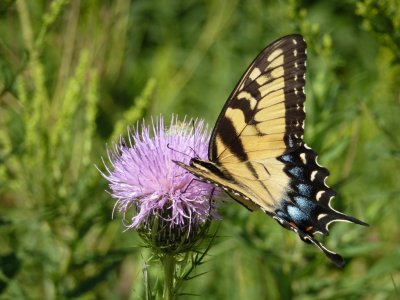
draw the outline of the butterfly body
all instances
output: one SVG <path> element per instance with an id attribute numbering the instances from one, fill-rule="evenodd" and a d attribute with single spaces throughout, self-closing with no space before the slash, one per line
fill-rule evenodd
<path id="1" fill-rule="evenodd" d="M 216 164 L 212 162 L 194 158 L 190 160 L 189 166 L 183 163 L 175 161 L 177 164 L 194 174 L 201 179 L 225 190 L 231 197 L 251 211 L 257 210 L 261 207 L 254 202 L 254 195 L 250 194 L 248 189 L 239 185 L 231 178 L 229 174 Z"/>
<path id="2" fill-rule="evenodd" d="M 261 209 L 284 227 L 295 231 L 303 241 L 314 244 L 339 267 L 344 266 L 344 261 L 340 255 L 329 250 L 313 237 L 317 233 L 328 235 L 328 225 L 335 221 L 345 221 L 364 225 L 368 225 L 357 219 L 334 210 L 329 204 L 336 193 L 324 183 L 329 174 L 328 170 L 317 163 L 317 155 L 312 149 L 305 145 L 303 140 L 305 112 L 304 108 L 305 94 L 304 90 L 306 65 L 306 43 L 301 35 L 290 35 L 277 40 L 263 50 L 250 65 L 223 107 L 212 133 L 209 146 L 208 161 L 193 157 L 188 165 L 181 162 L 175 162 L 201 179 L 222 188 L 233 198 L 251 211 Z"/>

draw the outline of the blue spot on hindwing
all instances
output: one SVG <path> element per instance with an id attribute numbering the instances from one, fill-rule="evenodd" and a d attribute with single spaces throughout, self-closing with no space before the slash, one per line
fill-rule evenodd
<path id="1" fill-rule="evenodd" d="M 300 209 L 309 215 L 316 209 L 317 205 L 317 204 L 312 201 L 312 200 L 302 196 L 294 196 L 293 198 L 299 208 Z"/>
<path id="2" fill-rule="evenodd" d="M 281 159 L 286 162 L 295 163 L 293 159 L 293 156 L 289 154 L 288 154 L 281 156 Z"/>
<path id="3" fill-rule="evenodd" d="M 288 172 L 295 177 L 295 178 L 300 179 L 304 178 L 303 171 L 304 170 L 300 167 L 296 166 L 294 167 L 289 169 Z"/>
<path id="4" fill-rule="evenodd" d="M 296 185 L 296 186 L 300 194 L 304 196 L 309 197 L 312 195 L 312 186 L 308 184 L 302 183 L 300 183 Z"/>
<path id="5" fill-rule="evenodd" d="M 300 224 L 305 221 L 307 220 L 307 215 L 306 215 L 297 207 L 292 205 L 288 205 L 287 208 L 287 210 L 288 214 L 295 224 Z"/>
<path id="6" fill-rule="evenodd" d="M 275 212 L 277 216 L 287 221 L 289 221 L 287 217 L 287 215 L 284 211 L 280 210 L 276 210 Z"/>
<path id="7" fill-rule="evenodd" d="M 292 137 L 289 133 L 288 138 L 288 143 L 289 147 L 293 147 L 294 146 L 294 142 Z"/>

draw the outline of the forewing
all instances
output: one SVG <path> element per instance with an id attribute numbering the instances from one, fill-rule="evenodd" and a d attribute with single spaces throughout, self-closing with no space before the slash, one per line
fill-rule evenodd
<path id="1" fill-rule="evenodd" d="M 218 118 L 211 137 L 209 152 L 209 159 L 220 164 L 226 163 L 261 159 L 279 156 L 302 145 L 304 117 L 305 119 L 304 106 L 305 96 L 304 91 L 306 64 L 306 43 L 301 35 L 290 35 L 277 40 L 263 50 L 251 64 L 230 96 Z"/>

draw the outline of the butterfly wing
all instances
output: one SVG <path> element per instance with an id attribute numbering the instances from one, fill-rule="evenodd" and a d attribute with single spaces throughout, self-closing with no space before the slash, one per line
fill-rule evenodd
<path id="1" fill-rule="evenodd" d="M 301 35 L 290 35 L 276 41 L 262 51 L 250 65 L 231 94 L 221 112 L 212 133 L 209 151 L 209 159 L 214 162 L 225 163 L 262 159 L 269 157 L 276 157 L 301 145 L 304 130 L 303 125 L 305 117 L 304 106 L 305 96 L 304 91 L 306 64 L 306 43 Z"/>
<path id="2" fill-rule="evenodd" d="M 286 228 L 294 230 L 303 241 L 314 244 L 338 266 L 343 266 L 344 262 L 341 256 L 329 250 L 312 237 L 317 233 L 328 234 L 328 225 L 334 221 L 345 221 L 364 225 L 368 224 L 334 210 L 329 203 L 336 193 L 325 184 L 329 171 L 317 164 L 317 154 L 303 143 L 304 123 L 305 116 L 304 107 L 305 95 L 304 90 L 306 66 L 306 43 L 301 35 L 290 35 L 276 41 L 264 49 L 251 64 L 228 99 L 217 121 L 211 136 L 209 151 L 209 160 L 220 168 L 222 176 L 218 177 L 214 174 L 208 174 L 208 178 L 213 182 L 228 188 L 228 192 L 238 201 L 250 209 L 255 209 L 247 203 L 252 201 Z"/>
<path id="3" fill-rule="evenodd" d="M 289 184 L 290 179 L 284 172 L 284 163 L 275 159 L 301 146 L 304 130 L 304 121 L 305 117 L 304 106 L 305 96 L 304 92 L 306 63 L 306 43 L 301 35 L 290 35 L 277 40 L 263 50 L 250 65 L 228 99 L 219 116 L 211 136 L 209 150 L 209 160 L 224 169 L 224 174 L 238 184 L 245 186 L 247 197 L 252 199 L 261 208 L 272 212 L 279 204 L 285 193 L 285 189 Z"/>

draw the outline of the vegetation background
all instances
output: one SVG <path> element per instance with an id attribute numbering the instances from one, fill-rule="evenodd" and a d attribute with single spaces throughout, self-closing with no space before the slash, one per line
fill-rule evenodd
<path id="1" fill-rule="evenodd" d="M 396 0 L 250 1 L 231 0 L 213 1 L 181 0 L 52 1 L 2 0 L 0 6 L 0 299 L 142 299 L 144 295 L 143 273 L 156 287 L 158 268 L 152 263 L 145 263 L 150 256 L 135 232 L 124 232 L 119 215 L 111 219 L 114 202 L 106 192 L 106 183 L 95 168 L 106 153 L 106 143 L 110 144 L 140 119 L 162 114 L 168 118 L 173 113 L 206 119 L 212 126 L 225 100 L 248 65 L 261 49 L 277 38 L 290 33 L 303 33 L 308 43 L 308 53 L 306 142 L 321 154 L 320 162 L 332 171 L 328 183 L 338 191 L 334 206 L 371 224 L 369 228 L 343 223 L 334 225 L 326 244 L 345 256 L 348 265 L 342 270 L 337 269 L 316 248 L 303 244 L 296 235 L 279 227 L 273 220 L 260 213 L 251 214 L 235 203 L 224 206 L 221 211 L 223 218 L 217 242 L 211 250 L 207 262 L 197 271 L 207 273 L 186 283 L 183 291 L 200 296 L 182 296 L 181 299 L 400 299 L 400 187 L 400 2 Z"/>

